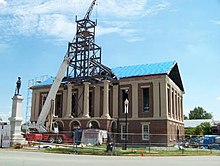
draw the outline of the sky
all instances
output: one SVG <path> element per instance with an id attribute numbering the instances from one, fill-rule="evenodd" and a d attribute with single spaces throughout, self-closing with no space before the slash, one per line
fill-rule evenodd
<path id="1" fill-rule="evenodd" d="M 110 0 L 97 0 L 98 2 L 93 11 L 91 19 L 97 19 L 98 24 L 96 30 L 96 43 L 102 47 L 102 63 L 109 67 L 115 67 L 128 65 L 143 64 L 172 61 L 177 61 L 182 78 L 185 91 L 184 100 L 184 114 L 188 115 L 189 111 L 199 106 L 204 108 L 208 112 L 212 113 L 215 120 L 220 120 L 220 9 L 220 0 Z M 72 40 L 75 34 L 75 16 L 82 19 L 90 5 L 92 0 L 0 0 L 0 116 L 6 121 L 11 114 L 12 102 L 18 75 L 22 78 L 22 82 L 21 93 L 24 99 L 23 104 L 23 114 L 25 120 L 28 92 L 28 84 L 29 80 L 38 78 L 44 75 L 55 76 L 66 52 L 68 42 Z"/>

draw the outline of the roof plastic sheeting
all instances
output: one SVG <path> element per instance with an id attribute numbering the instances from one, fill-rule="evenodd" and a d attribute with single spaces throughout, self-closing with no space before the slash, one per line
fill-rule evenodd
<path id="1" fill-rule="evenodd" d="M 46 80 L 42 82 L 38 83 L 32 87 L 37 87 L 41 86 L 52 85 L 54 80 L 54 77 L 51 77 Z"/>
<path id="2" fill-rule="evenodd" d="M 137 65 L 127 66 L 112 68 L 112 72 L 119 78 L 124 78 L 138 76 L 154 75 L 161 74 L 168 74 L 172 69 L 176 63 L 175 61 L 170 61 L 172 62 L 167 62 L 151 64 L 147 64 Z"/>
<path id="3" fill-rule="evenodd" d="M 176 63 L 175 61 L 172 61 L 170 62 L 156 63 L 152 64 L 147 64 L 137 65 L 127 66 L 112 68 L 112 72 L 119 78 L 123 78 L 139 76 L 155 75 L 160 74 L 169 74 L 169 73 L 172 69 Z M 54 77 L 51 77 L 45 81 L 37 84 L 32 87 L 36 87 L 49 85 L 52 85 L 54 80 Z"/>

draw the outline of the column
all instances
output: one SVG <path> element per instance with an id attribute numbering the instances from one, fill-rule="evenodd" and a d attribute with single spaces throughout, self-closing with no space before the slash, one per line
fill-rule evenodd
<path id="1" fill-rule="evenodd" d="M 68 117 L 66 118 L 71 117 L 72 107 L 72 88 L 73 90 L 72 86 L 73 88 L 72 84 L 67 84 L 67 108 L 65 117 Z"/>
<path id="2" fill-rule="evenodd" d="M 104 96 L 103 103 L 103 115 L 100 117 L 110 119 L 111 118 L 109 114 L 109 82 L 111 81 L 107 80 L 104 80 L 104 93 L 103 98 Z"/>
<path id="3" fill-rule="evenodd" d="M 160 93 L 161 97 L 161 117 L 166 118 L 168 117 L 168 108 L 167 110 L 168 106 L 167 91 L 167 82 L 165 78 L 164 80 L 160 80 L 160 86 L 161 92 L 160 90 L 161 94 Z"/>
<path id="4" fill-rule="evenodd" d="M 9 119 L 11 127 L 11 142 L 12 146 L 18 144 L 18 143 L 20 144 L 24 144 L 25 142 L 25 140 L 21 134 L 21 130 L 22 116 L 22 105 L 23 97 L 20 95 L 16 95 L 11 99 L 13 100 L 12 107 L 12 113 L 10 118 Z"/>
<path id="5" fill-rule="evenodd" d="M 90 117 L 89 114 L 89 87 L 90 83 L 89 82 L 85 82 L 83 83 L 84 85 L 84 94 L 83 107 L 84 105 L 83 110 L 83 117 L 85 118 L 89 118 Z"/>

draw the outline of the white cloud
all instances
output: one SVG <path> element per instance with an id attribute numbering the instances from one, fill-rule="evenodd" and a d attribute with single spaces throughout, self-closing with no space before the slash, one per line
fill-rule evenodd
<path id="1" fill-rule="evenodd" d="M 43 32 L 45 35 L 54 36 L 59 36 L 60 40 L 70 40 L 74 37 L 75 31 L 75 24 L 70 22 L 70 21 L 66 19 L 67 18 L 62 15 L 55 14 L 51 15 L 46 15 L 42 16 L 39 20 L 38 26 L 38 30 L 39 32 Z"/>
<path id="2" fill-rule="evenodd" d="M 0 7 L 2 5 L 6 5 L 8 3 L 4 0 L 0 0 Z"/>
<path id="3" fill-rule="evenodd" d="M 165 2 L 161 2 L 152 6 L 146 9 L 148 10 L 145 11 L 145 15 L 153 15 L 154 13 L 154 15 L 159 13 L 159 12 L 168 8 L 169 8 L 170 4 L 169 3 L 164 1 Z"/>
<path id="4" fill-rule="evenodd" d="M 132 38 L 128 38 L 128 40 L 126 41 L 131 42 L 136 42 L 143 41 L 145 39 L 141 37 L 134 37 Z"/>
<path id="5" fill-rule="evenodd" d="M 0 0 L 0 4 L 8 4 L 1 7 L 0 14 L 0 40 L 9 40 L 15 36 L 20 35 L 29 36 L 34 35 L 43 36 L 46 38 L 54 37 L 61 41 L 63 40 L 67 41 L 72 39 L 74 35 L 75 31 L 75 15 L 79 15 L 79 18 L 82 18 L 86 12 L 92 0 L 31 0 L 33 1 L 25 0 L 20 1 L 12 0 L 7 2 L 4 0 Z M 134 26 L 131 26 L 131 19 L 145 16 L 149 14 L 155 14 L 169 6 L 169 4 L 162 2 L 165 0 L 159 0 L 155 3 L 149 2 L 149 0 L 138 0 L 140 1 L 132 0 L 107 0 L 103 1 L 98 1 L 98 5 L 96 7 L 93 12 L 95 16 L 97 13 L 101 23 L 97 28 L 97 35 L 103 35 L 111 33 L 117 33 L 123 36 L 127 36 L 130 40 L 130 42 L 140 40 L 140 37 L 136 36 L 135 31 L 136 31 Z M 105 23 L 107 18 L 109 20 Z M 120 20 L 116 21 L 113 20 Z"/>
<path id="6" fill-rule="evenodd" d="M 118 17 L 135 17 L 141 15 L 144 11 L 145 4 L 146 4 L 148 0 L 128 0 L 130 1 L 124 0 L 108 0 L 104 1 L 100 1 L 99 3 L 100 9 L 98 6 L 98 11 L 99 9 L 101 13 L 105 15 L 112 15 Z"/>
<path id="7" fill-rule="evenodd" d="M 220 101 L 220 97 L 216 97 L 218 98 L 216 99 Z"/>

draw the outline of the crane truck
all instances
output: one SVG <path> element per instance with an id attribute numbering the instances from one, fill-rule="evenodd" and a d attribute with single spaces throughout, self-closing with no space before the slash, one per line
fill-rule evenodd
<path id="1" fill-rule="evenodd" d="M 65 57 L 60 67 L 52 85 L 49 92 L 40 114 L 38 118 L 36 123 L 30 124 L 28 127 L 29 132 L 25 134 L 25 137 L 27 141 L 48 141 L 52 143 L 56 141 L 58 142 L 56 143 L 62 143 L 63 141 L 68 142 L 73 142 L 71 134 L 68 138 L 68 134 L 60 134 L 58 128 L 57 124 L 52 122 L 52 116 L 51 116 L 49 121 L 49 125 L 45 126 L 46 119 L 48 116 L 51 111 L 52 113 L 55 98 L 58 90 L 63 78 L 64 78 L 65 72 L 71 60 L 67 57 Z"/>
<path id="2" fill-rule="evenodd" d="M 64 134 L 60 133 L 58 129 L 58 125 L 55 123 L 53 123 L 53 116 L 49 114 L 53 114 L 54 104 L 55 98 L 58 91 L 60 85 L 64 77 L 66 71 L 71 62 L 71 58 L 68 53 L 68 50 L 66 54 L 62 63 L 58 71 L 45 102 L 43 106 L 39 116 L 36 123 L 33 123 L 28 126 L 28 131 L 25 135 L 26 140 L 29 141 L 45 141 L 50 142 L 52 143 L 56 141 L 57 143 L 68 142 L 73 142 L 73 138 L 72 134 L 74 133 Z M 93 9 L 94 5 L 96 4 L 96 0 L 93 0 L 84 18 L 84 20 L 89 20 L 89 18 Z M 46 120 L 47 124 L 45 127 Z M 47 118 L 50 119 L 47 121 Z"/>

